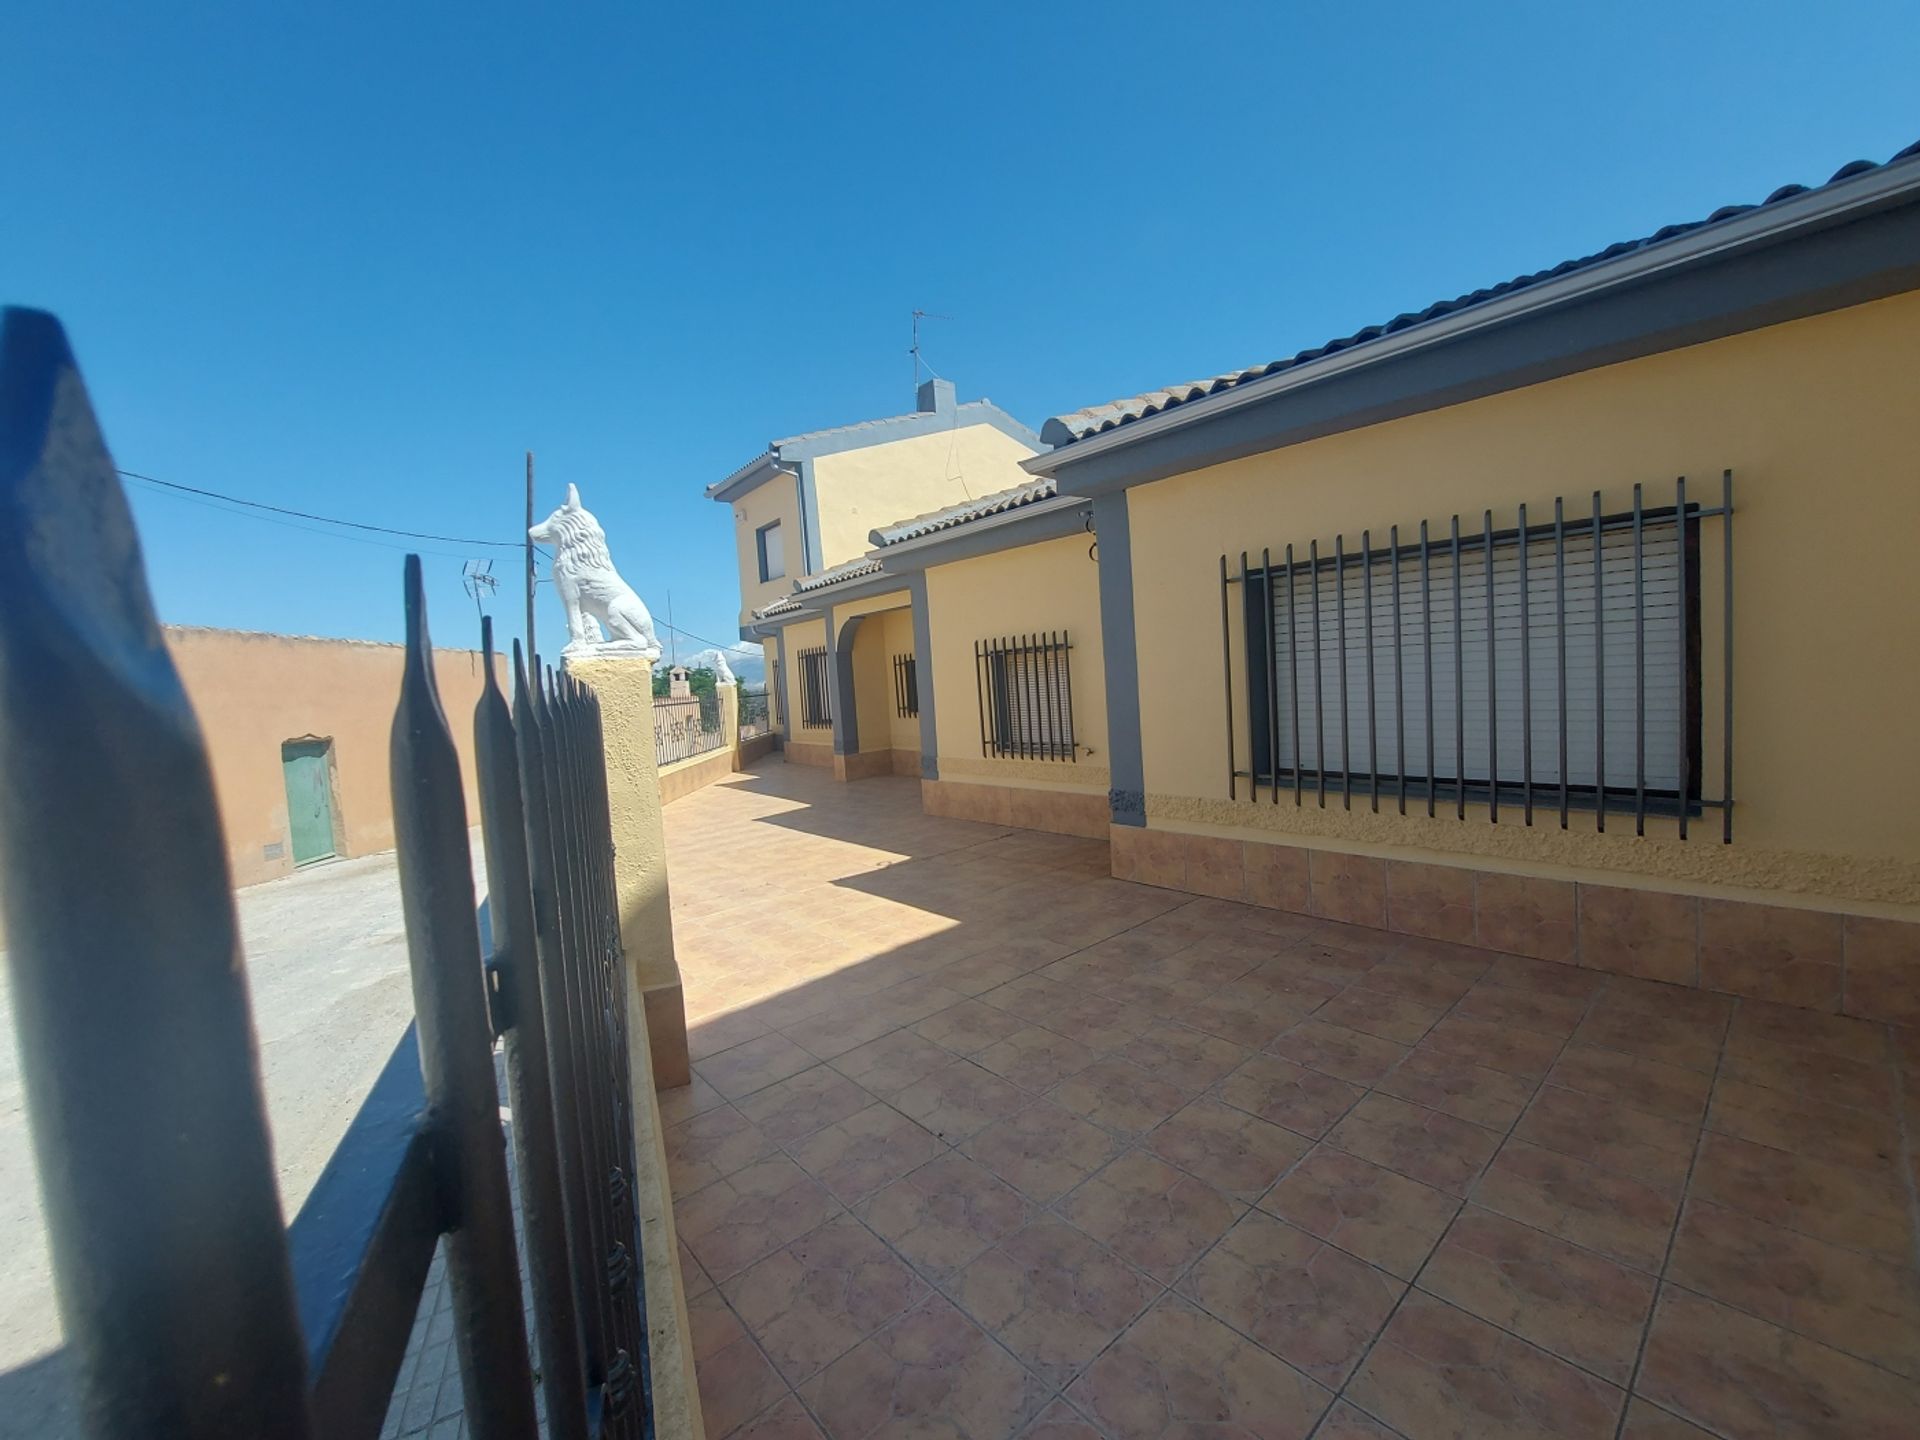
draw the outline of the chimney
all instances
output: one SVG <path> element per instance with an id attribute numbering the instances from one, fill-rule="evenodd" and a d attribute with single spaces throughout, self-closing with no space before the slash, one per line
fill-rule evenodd
<path id="1" fill-rule="evenodd" d="M 917 409 L 918 413 L 941 414 L 950 414 L 956 409 L 956 392 L 952 381 L 935 378 L 920 384 L 917 395 Z"/>

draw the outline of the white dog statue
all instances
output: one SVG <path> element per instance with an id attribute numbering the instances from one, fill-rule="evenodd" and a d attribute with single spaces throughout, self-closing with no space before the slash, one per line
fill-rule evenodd
<path id="1" fill-rule="evenodd" d="M 565 503 L 527 533 L 533 541 L 554 546 L 553 579 L 566 609 L 569 637 L 562 656 L 632 656 L 656 661 L 662 652 L 648 608 L 614 568 L 601 524 L 581 506 L 576 486 L 569 484 Z M 605 637 L 597 638 L 595 621 Z"/>

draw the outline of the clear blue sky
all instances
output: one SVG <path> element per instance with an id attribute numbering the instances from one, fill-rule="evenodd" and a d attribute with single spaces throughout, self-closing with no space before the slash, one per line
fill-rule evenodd
<path id="1" fill-rule="evenodd" d="M 1035 425 L 1057 411 L 1273 357 L 1463 291 L 1903 147 L 1920 135 L 1920 7 L 1905 3 L 1519 5 L 603 5 L 95 5 L 14 5 L 0 28 L 0 299 L 54 308 L 68 323 L 120 465 L 183 483 L 405 528 L 512 540 L 520 531 L 522 451 L 537 451 L 543 514 L 572 480 L 609 527 L 617 561 L 657 612 L 696 633 L 731 641 L 737 601 L 729 516 L 700 491 L 780 435 L 911 409 L 908 314 L 916 306 L 955 317 L 928 326 L 926 352 L 939 371 Z M 163 618 L 184 623 L 377 638 L 399 634 L 400 552 L 242 518 L 132 487 Z M 461 545 L 427 557 L 437 639 L 470 644 L 472 607 L 460 590 Z M 517 562 L 501 551 L 503 623 L 518 633 Z M 558 603 L 543 589 L 542 636 L 557 646 Z"/>

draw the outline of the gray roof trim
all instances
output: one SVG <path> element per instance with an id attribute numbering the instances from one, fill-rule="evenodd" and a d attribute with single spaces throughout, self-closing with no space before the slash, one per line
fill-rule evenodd
<path id="1" fill-rule="evenodd" d="M 730 503 L 780 475 L 796 473 L 792 467 L 805 460 L 981 424 L 992 426 L 1032 451 L 1041 450 L 1040 436 L 987 399 L 961 403 L 949 410 L 920 412 L 805 433 L 774 441 L 764 453 L 705 490 L 707 498 Z"/>
<path id="2" fill-rule="evenodd" d="M 801 578 L 794 584 L 794 593 L 803 594 L 835 585 L 861 576 L 876 573 L 881 569 L 879 560 L 863 556 L 814 575 Z"/>
<path id="3" fill-rule="evenodd" d="M 1920 195 L 1920 149 L 1808 191 L 1720 219 L 1392 332 L 1378 332 L 1347 346 L 1152 413 L 1134 416 L 1021 463 L 1036 476 L 1073 472 L 1072 484 L 1084 493 L 1137 483 L 1323 434 L 1623 359 L 1920 286 L 1909 238 L 1873 221 L 1912 209 Z M 1526 364 L 1510 355 L 1507 380 L 1464 387 L 1431 365 L 1438 380 L 1424 400 L 1405 394 L 1391 413 L 1354 410 L 1342 423 L 1324 415 L 1309 433 L 1290 433 L 1284 424 L 1249 421 L 1246 412 L 1362 371 L 1408 362 L 1440 347 L 1456 347 L 1552 315 L 1577 315 L 1582 322 L 1548 340 Z M 1597 323 L 1602 308 L 1659 289 L 1673 314 L 1637 317 L 1637 335 L 1618 324 Z M 1232 444 L 1170 443 L 1171 434 L 1213 426 L 1229 415 L 1240 418 Z M 1812 262 L 1790 267 L 1760 262 L 1794 244 L 1812 247 Z M 1742 285 L 1708 286 L 1706 277 L 1747 261 Z M 1851 245 L 1813 245 L 1821 236 L 1872 229 Z M 1150 447 L 1156 455 L 1120 458 L 1113 452 Z"/>
<path id="4" fill-rule="evenodd" d="M 871 544 L 883 549 L 920 537 L 1051 498 L 1057 493 L 1057 484 L 1049 477 L 1043 477 L 1018 486 L 946 507 L 872 530 L 869 535 Z"/>

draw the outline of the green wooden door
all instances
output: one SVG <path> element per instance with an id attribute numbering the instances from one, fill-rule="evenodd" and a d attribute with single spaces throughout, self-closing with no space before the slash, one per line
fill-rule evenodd
<path id="1" fill-rule="evenodd" d="M 297 865 L 334 856 L 335 848 L 327 742 L 306 742 L 283 745 L 283 767 L 294 861 Z"/>

